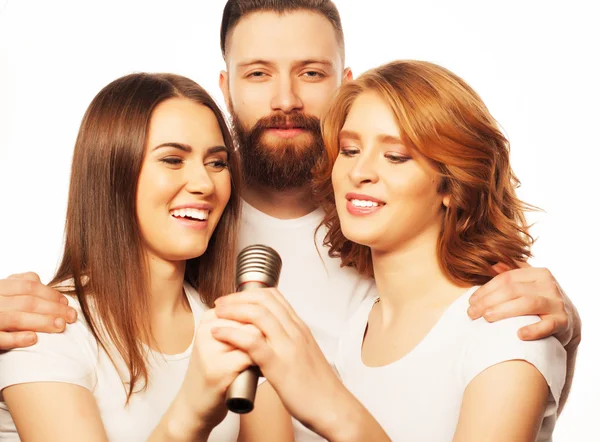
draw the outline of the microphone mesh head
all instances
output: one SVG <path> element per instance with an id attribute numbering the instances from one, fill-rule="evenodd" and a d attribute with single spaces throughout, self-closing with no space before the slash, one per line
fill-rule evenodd
<path id="1" fill-rule="evenodd" d="M 237 259 L 236 280 L 236 285 L 238 288 L 242 285 L 250 282 L 254 283 L 258 283 L 267 287 L 277 287 L 282 265 L 282 260 L 278 253 L 273 249 L 267 246 L 261 245 L 250 245 L 242 250 L 239 254 Z"/>

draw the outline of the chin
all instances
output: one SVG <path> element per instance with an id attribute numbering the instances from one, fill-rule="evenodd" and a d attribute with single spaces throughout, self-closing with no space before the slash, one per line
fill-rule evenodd
<path id="1" fill-rule="evenodd" d="M 170 257 L 172 261 L 185 261 L 200 257 L 205 253 L 207 249 L 207 245 L 202 245 L 194 244 L 196 245 L 185 247 L 181 247 L 181 245 L 175 249 L 170 250 L 169 253 L 164 254 Z"/>
<path id="2" fill-rule="evenodd" d="M 370 247 L 374 244 L 380 239 L 377 232 L 370 232 L 363 229 L 355 228 L 351 228 L 346 229 L 342 228 L 342 232 L 345 238 L 357 244 L 365 246 Z"/>

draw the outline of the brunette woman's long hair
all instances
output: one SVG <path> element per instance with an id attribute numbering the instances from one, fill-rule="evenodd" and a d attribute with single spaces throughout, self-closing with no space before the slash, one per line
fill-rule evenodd
<path id="1" fill-rule="evenodd" d="M 144 343 L 154 342 L 150 325 L 147 270 L 141 233 L 136 214 L 136 190 L 144 155 L 151 115 L 158 104 L 172 98 L 186 98 L 210 109 L 218 121 L 229 155 L 229 168 L 232 186 L 230 199 L 203 255 L 186 262 L 185 280 L 199 291 L 202 301 L 212 307 L 216 298 L 234 290 L 234 272 L 238 221 L 240 210 L 240 165 L 225 119 L 218 106 L 204 89 L 188 78 L 170 74 L 135 73 L 115 80 L 100 91 L 92 101 L 83 118 L 75 145 L 71 174 L 65 232 L 65 243 L 62 261 L 50 285 L 66 285 L 66 291 L 77 296 L 84 316 L 97 340 L 115 363 L 114 350 L 124 359 L 130 378 L 122 379 L 128 385 L 127 401 L 140 381 L 146 386 L 148 381 L 147 358 Z"/>
<path id="2" fill-rule="evenodd" d="M 353 242 L 344 237 L 336 209 L 331 177 L 331 172 L 339 151 L 339 135 L 354 100 L 362 93 L 369 91 L 379 94 L 393 112 L 405 144 L 411 149 L 415 149 L 432 163 L 442 178 L 439 192 L 450 195 L 450 205 L 445 211 L 437 249 L 439 262 L 445 274 L 454 282 L 460 284 L 483 284 L 496 274 L 491 267 L 499 261 L 514 266 L 530 257 L 533 239 L 528 232 L 524 212 L 534 208 L 517 199 L 515 190 L 520 184 L 509 164 L 509 143 L 478 94 L 458 76 L 446 69 L 431 63 L 411 60 L 392 62 L 367 72 L 354 81 L 342 86 L 321 126 L 327 150 L 314 169 L 314 196 L 325 211 L 324 225 L 329 229 L 324 242 L 330 247 L 329 256 L 342 258 L 342 266 L 353 266 L 363 275 L 374 276 L 370 248 Z"/>

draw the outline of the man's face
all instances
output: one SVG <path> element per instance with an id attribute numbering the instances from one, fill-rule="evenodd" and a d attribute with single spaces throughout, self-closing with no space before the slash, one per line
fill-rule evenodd
<path id="1" fill-rule="evenodd" d="M 233 118 L 234 132 L 239 143 L 247 185 L 259 184 L 276 190 L 282 190 L 304 186 L 310 178 L 310 170 L 323 149 L 319 126 L 319 120 L 326 111 L 332 97 L 344 78 L 351 78 L 351 73 L 343 68 L 341 49 L 332 24 L 322 15 L 306 11 L 299 11 L 280 15 L 274 12 L 257 12 L 244 17 L 235 27 L 228 40 L 227 62 L 228 72 L 222 72 L 220 80 L 221 88 Z"/>

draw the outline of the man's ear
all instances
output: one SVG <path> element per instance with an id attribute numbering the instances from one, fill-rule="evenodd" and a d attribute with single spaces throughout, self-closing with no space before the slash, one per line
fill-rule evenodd
<path id="1" fill-rule="evenodd" d="M 219 86 L 221 90 L 223 97 L 225 103 L 228 108 L 230 115 L 232 110 L 229 109 L 231 101 L 230 100 L 230 93 L 229 86 L 228 71 L 221 70 L 219 77 Z"/>
<path id="2" fill-rule="evenodd" d="M 347 67 L 349 68 L 345 68 L 342 79 L 342 84 L 346 83 L 345 82 L 353 80 L 353 74 L 351 68 Z"/>

